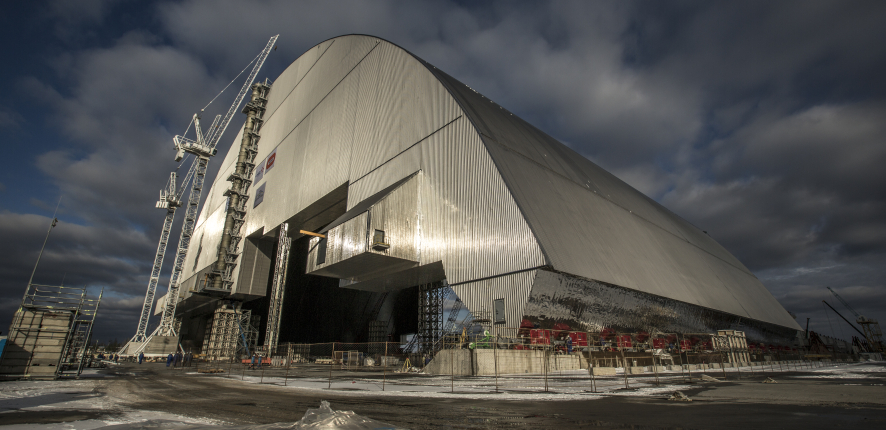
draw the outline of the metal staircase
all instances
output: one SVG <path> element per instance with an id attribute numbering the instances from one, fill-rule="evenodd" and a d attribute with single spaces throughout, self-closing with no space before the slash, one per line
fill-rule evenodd
<path id="1" fill-rule="evenodd" d="M 95 319 L 101 300 L 103 293 L 103 289 L 97 299 L 90 299 L 85 296 L 85 289 L 78 309 L 74 314 L 74 319 L 72 323 L 68 337 L 67 344 L 58 367 L 57 377 L 78 377 L 82 372 L 86 363 L 88 355 L 88 346 L 94 325 Z"/>

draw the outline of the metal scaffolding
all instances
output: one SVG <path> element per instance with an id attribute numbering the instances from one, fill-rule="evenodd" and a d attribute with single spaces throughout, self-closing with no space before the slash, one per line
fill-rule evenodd
<path id="1" fill-rule="evenodd" d="M 29 284 L 20 307 L 13 319 L 8 339 L 9 344 L 0 363 L 0 374 L 7 376 L 21 376 L 37 378 L 55 378 L 65 376 L 79 376 L 83 369 L 87 356 L 86 352 L 103 292 L 96 298 L 89 298 L 85 287 L 80 288 L 37 284 Z"/>
<path id="2" fill-rule="evenodd" d="M 288 224 L 284 223 L 280 225 L 279 234 L 277 255 L 271 290 L 269 310 L 264 349 L 270 352 L 275 351 L 279 337 L 280 320 L 282 312 L 289 258 L 289 253 L 291 246 L 291 238 L 288 237 Z"/>
<path id="3" fill-rule="evenodd" d="M 245 220 L 255 166 L 255 158 L 257 154 L 260 137 L 260 131 L 271 85 L 267 81 L 252 84 L 252 95 L 250 100 L 243 109 L 243 113 L 248 116 L 243 130 L 241 143 L 235 170 L 228 176 L 227 181 L 231 182 L 230 188 L 224 193 L 229 202 L 222 236 L 219 248 L 219 253 L 215 268 L 210 276 L 212 281 L 212 289 L 228 291 L 232 290 L 235 271 L 239 254 L 239 244 L 242 238 L 240 230 Z"/>
<path id="4" fill-rule="evenodd" d="M 442 337 L 443 323 L 443 304 L 447 289 L 442 282 L 437 282 L 433 283 L 425 284 L 419 286 L 418 330 L 415 336 L 417 338 L 416 343 L 418 347 L 418 352 L 423 353 L 432 353 L 435 344 L 438 338 Z"/>
<path id="5" fill-rule="evenodd" d="M 209 159 L 217 153 L 217 144 L 250 88 L 256 91 L 253 82 L 279 36 L 271 38 L 255 60 L 255 64 L 246 81 L 225 116 L 217 115 L 204 137 L 200 124 L 200 114 L 194 114 L 193 122 L 197 139 L 193 140 L 183 136 L 175 136 L 173 140 L 177 151 L 175 159 L 180 162 L 186 154 L 194 155 L 194 160 L 177 193 L 175 172 L 166 187 L 161 193 L 157 207 L 168 210 L 163 228 L 136 335 L 119 352 L 135 355 L 144 350 L 155 336 L 178 337 L 180 324 L 175 315 L 179 299 L 180 285 L 179 280 L 187 254 L 196 221 Z M 182 204 L 182 193 L 190 182 L 191 186 L 187 201 L 186 213 L 179 240 L 176 256 L 159 327 L 149 337 L 145 335 L 158 279 L 176 208 Z M 129 344 L 137 344 L 138 348 L 129 348 Z M 248 103 L 246 110 L 255 110 Z"/>
<path id="6" fill-rule="evenodd" d="M 210 360 L 220 360 L 249 355 L 257 346 L 259 334 L 257 327 L 260 322 L 260 315 L 253 316 L 250 310 L 241 310 L 237 304 L 221 304 L 212 317 L 212 321 L 204 339 L 202 353 Z"/>

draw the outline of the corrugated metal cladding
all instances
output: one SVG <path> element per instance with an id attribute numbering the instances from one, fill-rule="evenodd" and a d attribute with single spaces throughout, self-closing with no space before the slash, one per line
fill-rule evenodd
<path id="1" fill-rule="evenodd" d="M 535 239 L 476 133 L 451 95 L 419 61 L 398 47 L 375 38 L 363 36 L 345 36 L 328 41 L 312 49 L 291 66 L 273 83 L 256 159 L 260 161 L 276 150 L 276 164 L 253 187 L 266 183 L 264 202 L 249 212 L 242 233 L 248 235 L 260 230 L 271 233 L 278 225 L 342 183 L 349 182 L 348 208 L 418 170 L 423 170 L 419 224 L 421 265 L 443 260 L 449 282 L 460 282 L 526 269 L 546 264 Z M 229 184 L 220 177 L 209 194 L 221 195 Z M 207 257 L 205 263 L 198 262 L 198 269 L 213 262 Z M 330 252 L 346 252 L 330 248 Z"/>
<path id="2" fill-rule="evenodd" d="M 336 277 L 356 281 L 367 280 L 415 267 L 419 262 L 418 251 L 420 243 L 418 228 L 419 211 L 418 200 L 421 174 L 411 176 L 379 199 L 368 206 L 361 205 L 354 211 L 362 211 L 357 214 L 346 213 L 344 217 L 356 215 L 327 231 L 326 246 L 314 246 L 310 249 L 307 273 Z M 372 247 L 377 239 L 388 246 L 384 249 Z M 377 238 L 375 232 L 380 232 L 382 237 Z M 317 263 L 321 258 L 325 262 L 321 264 Z M 411 283 L 402 288 L 416 285 Z"/>
<path id="3" fill-rule="evenodd" d="M 504 299 L 505 307 L 505 323 L 499 326 L 511 328 L 519 327 L 524 315 L 524 311 L 537 270 L 529 270 L 503 276 L 455 285 L 451 287 L 462 300 L 467 308 L 471 310 L 474 316 L 478 318 L 484 316 L 493 319 L 494 303 L 495 299 Z"/>
<path id="4" fill-rule="evenodd" d="M 796 330 L 779 325 L 762 322 L 712 309 L 691 305 L 665 297 L 651 295 L 626 288 L 545 270 L 537 270 L 530 296 L 524 312 L 527 318 L 545 328 L 550 328 L 556 323 L 565 323 L 575 330 L 599 331 L 605 328 L 633 332 L 640 330 L 674 333 L 700 332 L 709 333 L 724 329 L 733 329 L 745 331 L 748 337 L 758 342 L 777 343 L 794 338 Z"/>
<path id="5" fill-rule="evenodd" d="M 273 263 L 271 259 L 276 243 L 270 240 L 259 240 L 255 238 L 245 238 L 242 242 L 242 254 L 240 258 L 239 273 L 239 282 L 235 282 L 232 294 L 237 294 L 253 296 L 263 296 L 266 291 L 271 270 Z"/>
<path id="6" fill-rule="evenodd" d="M 273 83 L 265 115 L 257 161 L 276 153 L 276 162 L 253 187 L 265 186 L 264 202 L 247 213 L 243 236 L 272 235 L 279 224 L 306 210 L 347 183 L 347 210 L 418 171 L 416 200 L 374 204 L 384 215 L 386 234 L 415 234 L 403 252 L 416 254 L 421 267 L 443 267 L 446 277 L 472 311 L 490 310 L 494 298 L 506 299 L 508 325 L 519 325 L 536 268 L 552 265 L 555 270 L 628 288 L 646 295 L 793 328 L 798 326 L 742 264 L 704 233 L 586 159 L 454 79 L 393 44 L 370 36 L 343 36 L 323 42 L 300 57 Z M 185 279 L 213 262 L 222 227 L 227 173 L 233 168 L 234 155 L 229 152 L 212 187 L 195 236 L 205 236 L 200 259 L 186 263 Z M 328 262 L 363 253 L 373 254 L 361 264 L 372 264 L 377 256 L 366 247 L 374 215 L 369 211 L 330 231 Z M 323 216 L 333 220 L 341 214 L 338 208 Z M 406 225 L 416 207 L 418 223 Z M 307 270 L 317 269 L 314 251 Z"/>
<path id="7" fill-rule="evenodd" d="M 377 203 L 369 211 L 368 230 L 369 252 L 414 261 L 419 261 L 419 248 L 421 242 L 418 229 L 419 223 L 419 186 L 424 176 L 419 174 L 414 176 Z M 375 231 L 383 232 L 383 242 L 390 246 L 386 249 L 375 249 L 371 247 Z"/>
<path id="8" fill-rule="evenodd" d="M 400 179 L 405 172 L 421 169 L 423 178 L 419 195 L 421 243 L 419 260 L 422 265 L 440 261 L 444 263 L 447 278 L 450 283 L 458 283 L 545 265 L 545 259 L 519 210 L 472 126 L 464 117 L 460 117 L 351 185 L 349 192 L 349 205 L 371 196 L 376 191 Z"/>
<path id="9" fill-rule="evenodd" d="M 364 212 L 327 233 L 326 259 L 325 263 L 317 264 L 317 253 L 320 240 L 316 238 L 312 239 L 307 270 L 308 273 L 351 258 L 367 252 L 367 228 L 369 216 L 369 212 Z"/>
<path id="10" fill-rule="evenodd" d="M 432 66 L 428 66 L 458 100 L 469 118 L 483 135 L 484 143 L 552 265 L 557 270 L 755 319 L 798 329 L 798 325 L 747 268 L 706 234 L 559 142 Z"/>

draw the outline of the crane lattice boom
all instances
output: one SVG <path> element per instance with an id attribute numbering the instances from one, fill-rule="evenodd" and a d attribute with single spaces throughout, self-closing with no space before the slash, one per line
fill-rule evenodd
<path id="1" fill-rule="evenodd" d="M 202 196 L 202 190 L 209 158 L 217 153 L 215 147 L 230 122 L 275 43 L 279 35 L 271 38 L 265 47 L 255 60 L 255 64 L 249 76 L 223 119 L 220 115 L 216 116 L 209 130 L 209 137 L 205 140 L 198 113 L 194 115 L 195 130 L 197 141 L 181 136 L 176 136 L 172 139 L 176 149 L 175 161 L 181 161 L 187 152 L 196 156 L 180 186 L 176 188 L 176 177 L 174 171 L 166 187 L 160 193 L 160 199 L 156 206 L 167 210 L 143 308 L 137 332 L 133 339 L 120 351 L 124 353 L 137 354 L 143 350 L 153 335 L 177 336 L 174 318 L 179 292 L 179 279 L 196 222 L 198 206 Z M 160 325 L 149 337 L 145 335 L 169 236 L 177 207 L 182 206 L 182 194 L 191 184 L 185 217 L 179 241 L 178 249 L 168 290 L 166 303 Z M 140 346 L 132 351 L 128 351 L 131 342 L 141 342 Z"/>

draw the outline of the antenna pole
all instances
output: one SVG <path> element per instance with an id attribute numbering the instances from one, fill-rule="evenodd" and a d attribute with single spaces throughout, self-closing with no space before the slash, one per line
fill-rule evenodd
<path id="1" fill-rule="evenodd" d="M 53 218 L 52 220 L 42 247 L 39 254 L 33 270 L 27 285 L 26 290 L 23 297 L 23 304 L 24 304 L 33 281 L 35 274 L 49 237 L 52 230 L 57 224 L 58 221 L 56 217 L 57 212 L 61 201 L 61 196 L 55 210 L 53 214 Z"/>

